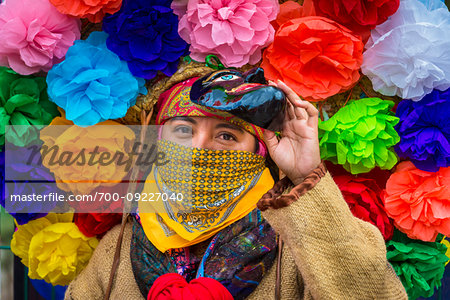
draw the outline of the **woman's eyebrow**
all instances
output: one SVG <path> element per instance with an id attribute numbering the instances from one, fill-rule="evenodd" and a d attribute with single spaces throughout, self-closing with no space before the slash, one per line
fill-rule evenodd
<path id="1" fill-rule="evenodd" d="M 240 132 L 244 132 L 244 130 L 240 127 L 233 124 L 227 123 L 220 123 L 215 126 L 216 129 L 225 128 L 239 131 Z"/>
<path id="2" fill-rule="evenodd" d="M 189 117 L 183 116 L 176 116 L 178 117 L 174 117 L 170 120 L 177 121 L 185 121 L 193 124 L 196 125 L 197 123 L 194 119 Z"/>

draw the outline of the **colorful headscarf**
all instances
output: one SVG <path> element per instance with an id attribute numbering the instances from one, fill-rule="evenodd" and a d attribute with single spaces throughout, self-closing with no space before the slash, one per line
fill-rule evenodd
<path id="1" fill-rule="evenodd" d="M 264 129 L 243 120 L 229 113 L 212 108 L 201 106 L 193 103 L 190 99 L 190 91 L 193 84 L 199 77 L 194 77 L 179 83 L 175 85 L 170 89 L 160 95 L 157 105 L 158 113 L 156 119 L 156 125 L 163 125 L 168 120 L 174 117 L 180 116 L 199 117 L 211 117 L 229 122 L 240 127 L 255 136 L 259 142 L 259 150 L 257 154 L 265 156 L 267 152 L 263 136 Z"/>

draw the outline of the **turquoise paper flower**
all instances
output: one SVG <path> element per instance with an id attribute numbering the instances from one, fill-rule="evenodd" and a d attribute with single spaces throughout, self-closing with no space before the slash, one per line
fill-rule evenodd
<path id="1" fill-rule="evenodd" d="M 107 49 L 106 44 L 107 34 L 103 32 L 93 32 L 87 40 L 79 40 L 69 49 L 63 62 L 53 67 L 49 72 L 47 77 L 48 93 L 51 100 L 66 111 L 66 118 L 81 126 L 90 126 L 106 120 L 124 117 L 129 107 L 134 105 L 139 93 L 146 94 L 145 80 L 132 75 L 126 62 L 120 60 L 116 54 Z"/>

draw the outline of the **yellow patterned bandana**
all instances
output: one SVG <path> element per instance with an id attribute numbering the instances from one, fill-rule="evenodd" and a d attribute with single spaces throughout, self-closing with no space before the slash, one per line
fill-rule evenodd
<path id="1" fill-rule="evenodd" d="M 158 151 L 165 153 L 167 163 L 154 169 L 147 179 L 142 193 L 146 195 L 154 193 L 166 194 L 165 200 L 139 203 L 140 219 L 146 235 L 155 247 L 163 253 L 169 249 L 189 246 L 207 239 L 229 225 L 240 219 L 256 208 L 256 204 L 261 197 L 274 183 L 269 171 L 265 166 L 265 157 L 245 151 L 211 150 L 186 147 L 162 139 L 158 143 Z M 181 202 L 171 196 L 183 194 Z M 156 213 L 150 213 L 148 205 L 152 206 Z"/>

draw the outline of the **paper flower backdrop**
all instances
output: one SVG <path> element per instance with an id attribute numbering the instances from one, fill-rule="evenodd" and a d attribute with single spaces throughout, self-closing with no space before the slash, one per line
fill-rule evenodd
<path id="1" fill-rule="evenodd" d="M 248 63 L 255 64 L 261 59 L 261 50 L 269 45 L 273 40 L 274 30 L 270 22 L 275 19 L 279 9 L 278 1 L 272 0 L 240 0 L 228 1 L 206 0 L 191 0 L 188 4 L 186 14 L 180 19 L 179 28 L 179 34 L 190 46 L 191 58 L 203 62 L 208 54 L 216 54 L 225 66 L 232 67 L 240 67 Z"/>
<path id="2" fill-rule="evenodd" d="M 123 117 L 129 108 L 134 104 L 139 93 L 146 93 L 143 79 L 134 77 L 130 72 L 126 63 L 120 60 L 116 54 L 107 49 L 105 42 L 108 35 L 101 32 L 92 32 L 87 40 L 79 40 L 69 50 L 64 61 L 51 69 L 47 76 L 48 92 L 50 99 L 66 111 L 66 118 L 81 126 L 87 126 L 96 124 L 105 120 Z"/>
<path id="3" fill-rule="evenodd" d="M 56 63 L 62 61 L 69 47 L 73 45 L 74 41 L 80 38 L 80 21 L 60 13 L 48 0 L 23 0 L 19 1 L 11 0 L 7 0 L 0 4 L 0 35 L 2 38 L 0 45 L 0 65 L 10 67 L 18 73 L 23 75 L 27 75 L 41 71 L 47 71 Z"/>
<path id="4" fill-rule="evenodd" d="M 321 156 L 322 159 L 329 160 L 334 163 L 343 165 L 345 169 L 353 174 L 368 172 L 376 166 L 378 166 L 382 169 L 391 169 L 397 162 L 397 156 L 391 147 L 398 143 L 400 139 L 394 127 L 398 122 L 398 118 L 394 116 L 390 110 L 394 104 L 392 101 L 383 100 L 378 98 L 363 98 L 349 103 L 338 111 L 333 117 L 326 121 L 319 123 L 319 133 Z"/>
<path id="5" fill-rule="evenodd" d="M 341 191 L 353 214 L 353 215 L 378 227 L 385 240 L 389 240 L 392 236 L 394 228 L 392 220 L 390 220 L 385 211 L 381 197 L 381 189 L 373 179 L 348 176 L 334 176 L 333 178 Z"/>
<path id="6" fill-rule="evenodd" d="M 265 51 L 261 67 L 265 69 L 265 76 L 271 80 L 282 80 L 304 99 L 311 101 L 319 101 L 348 89 L 354 85 L 360 77 L 359 70 L 362 63 L 362 56 L 363 44 L 360 37 L 356 36 L 347 29 L 335 22 L 325 18 L 312 16 L 290 20 L 284 23 L 277 31 L 274 41 Z"/>
<path id="7" fill-rule="evenodd" d="M 372 29 L 377 25 L 386 21 L 388 17 L 394 13 L 399 8 L 399 0 L 373 0 L 369 1 L 365 0 L 336 0 L 332 1 L 326 0 L 313 0 L 317 15 L 327 17 L 337 22 L 358 33 L 362 33 L 365 31 Z"/>
<path id="8" fill-rule="evenodd" d="M 176 78 L 167 78 L 183 70 L 189 72 L 189 61 L 204 61 L 213 54 L 227 67 L 241 67 L 246 72 L 250 63 L 264 67 L 267 79 L 283 81 L 305 100 L 316 102 L 322 119 L 319 128 L 321 154 L 354 215 L 378 227 L 387 242 L 387 256 L 411 298 L 431 296 L 440 283 L 449 250 L 439 233 L 450 235 L 449 107 L 450 67 L 450 12 L 440 0 L 305 0 L 299 2 L 267 0 L 0 0 L 0 67 L 0 78 L 0 145 L 4 145 L 5 125 L 75 125 L 71 127 L 48 126 L 39 135 L 36 130 L 17 130 L 10 141 L 22 148 L 34 139 L 48 147 L 59 146 L 58 153 L 93 153 L 95 146 L 101 153 L 129 153 L 136 137 L 129 128 L 111 120 L 128 121 L 124 116 L 140 94 L 159 89 L 157 82 L 168 83 Z M 80 214 L 45 214 L 49 207 L 42 207 L 42 213 L 12 214 L 19 225 L 11 245 L 14 252 L 29 269 L 29 277 L 43 279 L 54 285 L 67 284 L 86 266 L 98 241 L 94 236 L 100 238 L 122 219 L 123 200 L 112 203 L 96 201 L 70 201 L 70 209 Z M 121 195 L 128 193 L 129 169 L 115 161 L 104 164 L 51 164 L 47 155 L 40 167 L 20 164 L 7 155 L 15 163 L 8 172 L 27 173 L 29 179 L 55 180 L 62 193 L 75 196 L 101 193 Z M 28 182 L 11 182 L 5 187 L 5 171 L 2 167 L 2 194 L 46 194 L 56 187 L 42 184 L 37 192 Z M 371 97 L 372 91 L 367 78 L 360 81 L 361 71 L 371 80 L 374 90 L 406 99 L 393 109 L 394 102 Z M 13 208 L 33 209 L 43 203 L 21 203 Z M 21 149 L 12 149 L 9 144 L 5 152 L 13 151 L 15 155 L 26 156 Z M 397 165 L 398 155 L 407 161 Z M 413 238 L 428 241 L 410 240 L 399 229 Z M 139 97 L 138 105 L 147 99 Z M 0 167 L 5 165 L 0 154 Z"/>
<path id="9" fill-rule="evenodd" d="M 396 114 L 400 119 L 400 123 L 396 125 L 396 129 L 401 139 L 400 143 L 395 146 L 395 150 L 400 157 L 410 159 L 418 169 L 433 172 L 438 171 L 440 167 L 446 167 L 450 166 L 450 124 L 449 120 L 450 112 L 450 90 L 443 92 L 436 90 L 427 95 L 419 102 L 414 102 L 410 100 L 404 100 L 397 106 Z"/>
<path id="10" fill-rule="evenodd" d="M 23 264 L 28 267 L 28 274 L 31 279 L 44 279 L 45 281 L 54 285 L 66 285 L 76 277 L 87 264 L 94 250 L 98 244 L 97 238 L 89 238 L 83 235 L 72 221 L 74 215 L 69 213 L 67 214 L 50 214 L 45 217 L 33 220 L 24 225 L 19 225 L 17 230 L 14 234 L 11 243 L 11 249 L 14 254 L 21 258 Z"/>
<path id="11" fill-rule="evenodd" d="M 387 243 L 387 257 L 403 284 L 407 292 L 410 299 L 416 299 L 419 297 L 431 297 L 436 289 L 441 286 L 441 281 L 445 268 L 445 264 L 450 258 L 445 255 L 447 248 L 444 244 L 437 242 L 426 243 L 419 241 L 411 240 L 405 237 L 398 238 L 396 233 L 393 240 Z"/>
<path id="12" fill-rule="evenodd" d="M 59 114 L 55 105 L 49 101 L 47 96 L 45 78 L 20 75 L 11 70 L 4 67 L 0 67 L 0 146 L 5 144 L 5 126 L 10 125 L 46 125 L 50 123 L 54 116 Z M 37 138 L 38 131 L 33 128 L 25 126 L 19 126 L 8 132 L 8 142 L 20 146 L 26 145 Z"/>
<path id="13" fill-rule="evenodd" d="M 103 30 L 109 34 L 107 41 L 108 48 L 119 56 L 122 60 L 127 61 L 129 68 L 133 75 L 147 79 L 153 79 L 159 71 L 170 77 L 177 71 L 178 62 L 180 57 L 186 55 L 188 46 L 178 34 L 178 19 L 170 7 L 170 1 L 166 0 L 161 1 L 153 0 L 137 0 L 135 1 L 125 1 L 120 11 L 113 15 L 105 17 L 103 24 Z"/>
<path id="14" fill-rule="evenodd" d="M 411 238 L 426 241 L 434 241 L 439 233 L 446 235 L 450 235 L 450 191 L 450 167 L 442 168 L 437 172 L 433 173 L 424 171 L 418 169 L 410 162 L 402 162 L 397 166 L 395 171 L 388 180 L 386 186 L 386 194 L 384 200 L 386 210 L 388 214 L 394 221 L 396 227 L 407 234 Z"/>
<path id="15" fill-rule="evenodd" d="M 61 13 L 75 17 L 86 18 L 90 21 L 96 23 L 101 22 L 105 14 L 113 14 L 119 10 L 122 4 L 122 0 L 69 0 L 71 1 L 63 0 L 49 0 Z"/>
<path id="16" fill-rule="evenodd" d="M 396 95 L 404 99 L 411 99 L 417 102 L 434 89 L 445 90 L 450 87 L 450 57 L 447 52 L 450 47 L 450 12 L 445 8 L 436 9 L 431 11 L 426 9 L 424 5 L 417 0 L 402 0 L 398 10 L 389 20 L 372 30 L 371 37 L 366 45 L 367 49 L 364 53 L 364 61 L 361 71 L 371 79 L 374 89 L 385 95 L 391 96 Z"/>

